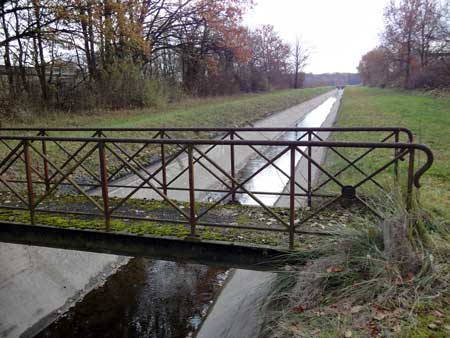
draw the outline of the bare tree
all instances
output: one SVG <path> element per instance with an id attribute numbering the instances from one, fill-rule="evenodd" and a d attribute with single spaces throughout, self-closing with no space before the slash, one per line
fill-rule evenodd
<path id="1" fill-rule="evenodd" d="M 300 74 L 302 71 L 303 73 L 304 68 L 307 64 L 308 60 L 310 56 L 310 52 L 308 48 L 303 45 L 300 40 L 301 39 L 297 37 L 293 49 L 293 57 L 294 79 L 294 88 L 298 88 L 301 87 L 299 80 Z"/>
<path id="2" fill-rule="evenodd" d="M 5 70 L 7 76 L 9 88 L 9 94 L 12 95 L 14 94 L 14 81 L 12 68 L 10 42 L 9 44 L 10 32 L 9 23 L 7 20 L 5 13 L 5 4 L 1 2 L 0 6 L 1 24 L 3 31 L 2 32 L 6 42 L 3 47 L 4 47 L 4 55 L 3 55 Z"/>
<path id="3" fill-rule="evenodd" d="M 403 74 L 403 85 L 405 88 L 409 88 L 412 68 L 414 45 L 414 41 L 418 26 L 418 14 L 421 2 L 421 0 L 401 0 L 398 5 L 394 0 L 392 0 L 385 11 L 385 30 L 383 35 L 384 45 L 391 51 L 391 55 L 394 55 L 398 64 L 398 70 L 400 74 Z"/>
<path id="4" fill-rule="evenodd" d="M 385 11 L 385 28 L 383 34 L 383 47 L 387 49 L 392 58 L 393 65 L 397 74 L 396 78 L 402 82 L 404 88 L 410 88 L 415 86 L 415 80 L 424 70 L 430 63 L 430 59 L 448 52 L 449 41 L 448 32 L 449 23 L 447 15 L 449 3 L 441 0 L 403 0 L 397 1 L 391 0 Z"/>

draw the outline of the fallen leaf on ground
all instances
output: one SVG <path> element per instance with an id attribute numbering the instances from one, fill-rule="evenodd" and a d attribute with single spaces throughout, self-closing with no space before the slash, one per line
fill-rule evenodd
<path id="1" fill-rule="evenodd" d="M 348 330 L 346 332 L 345 330 L 344 337 L 347 338 L 351 338 L 352 336 L 352 331 Z"/>
<path id="2" fill-rule="evenodd" d="M 384 320 L 382 319 L 386 318 L 386 314 L 381 312 L 377 312 L 374 316 L 373 318 L 379 321 Z"/>
<path id="3" fill-rule="evenodd" d="M 428 328 L 432 330 L 433 330 L 437 329 L 438 325 L 434 323 L 430 323 L 429 325 L 428 323 Z"/>
<path id="4" fill-rule="evenodd" d="M 405 278 L 406 281 L 410 281 L 414 278 L 414 274 L 411 272 L 407 273 L 407 274 Z"/>
<path id="5" fill-rule="evenodd" d="M 302 305 L 299 305 L 293 308 L 292 309 L 293 312 L 296 313 L 302 313 L 306 310 L 305 309 Z"/>
<path id="6" fill-rule="evenodd" d="M 443 318 L 444 316 L 444 314 L 437 310 L 434 310 L 432 313 L 432 315 L 439 318 Z"/>
<path id="7" fill-rule="evenodd" d="M 393 331 L 397 333 L 401 331 L 401 325 L 398 324 L 393 327 Z"/>
<path id="8" fill-rule="evenodd" d="M 290 327 L 291 331 L 295 334 L 301 334 L 302 332 L 302 331 L 299 325 L 298 324 L 294 324 L 296 325 L 293 325 Z"/>
<path id="9" fill-rule="evenodd" d="M 378 336 L 380 334 L 380 330 L 377 325 L 376 323 L 372 322 L 368 325 L 368 328 L 370 331 L 373 337 L 374 336 Z"/>
<path id="10" fill-rule="evenodd" d="M 332 267 L 328 267 L 326 271 L 328 272 L 326 273 L 331 273 L 342 272 L 344 269 L 342 267 L 334 266 L 330 266 Z"/>
<path id="11" fill-rule="evenodd" d="M 353 314 L 360 312 L 364 307 L 360 305 L 356 305 L 358 306 L 354 306 L 352 307 L 350 312 Z"/>

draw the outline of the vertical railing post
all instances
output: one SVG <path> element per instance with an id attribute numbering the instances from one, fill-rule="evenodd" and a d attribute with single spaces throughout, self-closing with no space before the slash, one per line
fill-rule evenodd
<path id="1" fill-rule="evenodd" d="M 166 160 L 165 153 L 165 145 L 163 144 L 160 145 L 161 156 L 162 176 L 162 184 L 163 192 L 166 196 L 168 195 L 167 182 Z M 161 131 L 160 134 L 161 139 L 164 139 L 165 134 L 164 131 Z"/>
<path id="2" fill-rule="evenodd" d="M 407 181 L 406 204 L 406 210 L 410 213 L 412 209 L 413 197 L 414 176 L 415 154 L 414 148 L 410 148 L 409 154 L 408 175 Z"/>
<path id="3" fill-rule="evenodd" d="M 399 167 L 398 158 L 394 163 L 394 177 L 396 185 L 398 183 Z M 394 137 L 395 139 L 395 144 L 398 144 L 399 142 L 399 131 L 397 130 L 396 129 Z M 394 158 L 396 157 L 398 153 L 398 149 L 396 147 L 394 150 Z"/>
<path id="4" fill-rule="evenodd" d="M 295 216 L 296 218 L 295 209 L 295 172 L 296 168 L 295 164 L 296 164 L 295 158 L 296 152 L 296 147 L 291 145 L 290 152 L 290 191 L 289 189 L 290 195 L 290 210 L 289 208 L 290 213 L 289 239 L 289 250 L 293 250 L 294 248 L 295 225 Z"/>
<path id="5" fill-rule="evenodd" d="M 189 204 L 190 212 L 189 216 L 190 230 L 190 235 L 187 237 L 190 239 L 198 239 L 198 236 L 196 232 L 196 217 L 195 194 L 195 189 L 194 172 L 193 149 L 193 145 L 189 143 L 188 148 L 188 164 L 189 186 Z"/>
<path id="6" fill-rule="evenodd" d="M 310 145 L 308 145 L 308 149 L 307 151 L 308 155 L 307 170 L 307 191 L 308 189 L 307 203 L 308 207 L 311 207 L 312 203 L 312 167 L 311 163 L 312 153 L 312 149 Z M 312 132 L 308 130 L 308 141 L 309 143 L 312 139 Z"/>
<path id="7" fill-rule="evenodd" d="M 232 203 L 236 203 L 235 180 L 235 148 L 233 144 L 231 144 L 230 147 L 230 160 L 231 176 L 232 180 L 231 181 L 231 187 L 232 191 L 231 198 Z M 234 139 L 234 131 L 230 131 L 230 140 L 233 141 Z"/>
<path id="8" fill-rule="evenodd" d="M 49 172 L 49 166 L 47 158 L 47 148 L 46 141 L 44 140 L 42 140 L 42 152 L 44 156 L 43 160 L 44 170 L 44 178 L 45 190 L 47 193 L 50 189 Z M 40 136 L 47 136 L 47 135 L 44 129 L 40 132 Z"/>
<path id="9" fill-rule="evenodd" d="M 105 151 L 105 146 L 104 142 L 98 142 L 99 154 L 99 159 L 100 169 L 101 183 L 102 195 L 103 205 L 103 209 L 105 221 L 105 225 L 106 231 L 110 231 L 110 224 L 111 218 L 109 204 L 108 176 L 107 169 L 107 161 Z"/>
<path id="10" fill-rule="evenodd" d="M 32 168 L 29 141 L 25 139 L 24 144 L 25 169 L 26 173 L 27 190 L 28 202 L 28 206 L 30 213 L 30 223 L 34 225 L 35 223 L 35 210 L 34 212 L 35 204 L 35 197 L 33 188 L 32 175 Z"/>

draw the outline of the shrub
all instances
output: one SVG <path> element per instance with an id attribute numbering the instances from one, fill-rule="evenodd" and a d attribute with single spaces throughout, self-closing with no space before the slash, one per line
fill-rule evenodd
<path id="1" fill-rule="evenodd" d="M 30 80 L 30 94 L 23 93 L 19 99 L 9 97 L 7 90 L 0 90 L 0 97 L 2 104 L 0 115 L 14 118 L 24 107 L 34 115 L 40 114 L 42 107 L 54 110 L 75 111 L 91 111 L 97 109 L 114 109 L 162 106 L 169 101 L 175 101 L 182 98 L 183 92 L 180 85 L 173 81 L 161 80 L 146 76 L 142 69 L 141 65 L 133 63 L 129 60 L 116 60 L 99 73 L 95 79 L 89 80 L 85 74 L 86 78 L 79 77 L 65 82 L 61 81 L 49 84 L 49 91 L 50 97 L 49 102 L 42 102 L 39 95 L 39 84 Z"/>

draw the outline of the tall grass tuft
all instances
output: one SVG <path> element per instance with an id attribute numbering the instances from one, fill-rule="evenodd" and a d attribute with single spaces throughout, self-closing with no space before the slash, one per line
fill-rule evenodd
<path id="1" fill-rule="evenodd" d="M 341 327 L 358 326 L 356 317 L 366 316 L 366 321 L 380 316 L 376 309 L 383 309 L 383 314 L 402 313 L 398 326 L 413 332 L 420 325 L 424 307 L 429 310 L 430 302 L 443 302 L 447 307 L 450 293 L 450 242 L 448 238 L 448 231 L 443 232 L 439 223 L 417 206 L 409 215 L 404 208 L 404 204 L 392 195 L 384 199 L 384 204 L 378 205 L 377 212 L 382 211 L 382 220 L 378 222 L 365 216 L 359 217 L 340 233 L 340 241 L 319 248 L 322 256 L 301 267 L 290 267 L 279 274 L 277 286 L 271 296 L 265 336 L 273 338 L 288 337 L 319 337 L 344 336 Z M 413 256 L 405 260 L 405 248 L 398 248 L 401 255 L 397 256 L 386 248 L 386 229 L 392 227 L 401 227 L 408 228 L 405 222 L 411 222 L 412 231 L 405 234 L 408 254 Z M 385 324 L 386 337 L 402 337 L 393 332 L 398 329 Z M 358 316 L 351 311 L 358 308 Z M 336 318 L 336 310 L 340 317 Z M 376 203 L 374 198 L 372 206 Z"/>

